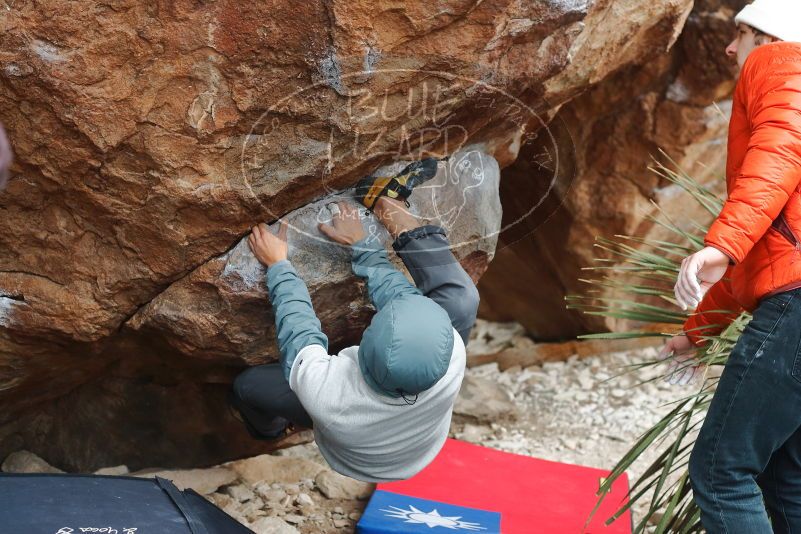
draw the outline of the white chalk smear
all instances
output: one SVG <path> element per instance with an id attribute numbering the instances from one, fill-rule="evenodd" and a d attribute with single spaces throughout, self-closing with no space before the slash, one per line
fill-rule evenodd
<path id="1" fill-rule="evenodd" d="M 266 287 L 265 269 L 255 257 L 250 250 L 247 239 L 243 239 L 228 255 L 221 277 L 232 287 L 239 290 L 250 290 L 258 288 L 259 286 Z"/>
<path id="2" fill-rule="evenodd" d="M 43 60 L 49 62 L 63 62 L 67 59 L 60 51 L 57 47 L 45 41 L 38 40 L 34 40 L 30 48 Z"/>
<path id="3" fill-rule="evenodd" d="M 0 326 L 5 327 L 10 327 L 12 323 L 12 317 L 15 307 L 19 305 L 19 301 L 4 296 L 0 296 Z"/>

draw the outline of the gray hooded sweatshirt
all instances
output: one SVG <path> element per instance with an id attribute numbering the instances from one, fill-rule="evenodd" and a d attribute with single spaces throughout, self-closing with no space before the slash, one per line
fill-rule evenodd
<path id="1" fill-rule="evenodd" d="M 272 265 L 267 272 L 268 288 L 276 317 L 277 333 L 282 365 L 290 385 L 313 420 L 315 438 L 322 455 L 335 470 L 349 477 L 372 482 L 384 482 L 409 478 L 429 464 L 440 451 L 448 435 L 453 407 L 465 372 L 466 356 L 464 343 L 444 309 L 426 297 L 390 263 L 382 245 L 363 240 L 353 246 L 352 266 L 355 274 L 367 280 L 368 293 L 377 311 L 359 346 L 347 347 L 334 356 L 329 354 L 327 340 L 313 311 L 307 288 L 287 260 Z"/>

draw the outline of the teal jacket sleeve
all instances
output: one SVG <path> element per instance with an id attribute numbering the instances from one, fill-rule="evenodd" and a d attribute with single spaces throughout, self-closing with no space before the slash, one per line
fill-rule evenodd
<path id="1" fill-rule="evenodd" d="M 280 352 L 280 360 L 284 374 L 288 380 L 293 363 L 298 353 L 309 345 L 320 344 L 328 351 L 328 339 L 321 329 L 321 324 L 314 311 L 307 287 L 288 260 L 282 260 L 271 265 L 267 270 L 267 286 L 275 317 L 278 347 Z"/>
<path id="2" fill-rule="evenodd" d="M 355 275 L 366 279 L 369 297 L 378 311 L 394 298 L 404 294 L 422 295 L 421 291 L 408 280 L 389 260 L 383 244 L 374 239 L 368 237 L 361 240 L 352 245 L 352 268 Z"/>

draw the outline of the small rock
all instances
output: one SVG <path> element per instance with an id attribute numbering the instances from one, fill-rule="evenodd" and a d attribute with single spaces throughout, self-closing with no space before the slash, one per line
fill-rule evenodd
<path id="1" fill-rule="evenodd" d="M 345 519 L 336 519 L 332 521 L 335 528 L 344 528 L 350 526 L 351 522 L 349 520 Z"/>
<path id="2" fill-rule="evenodd" d="M 295 484 L 286 484 L 284 487 L 284 491 L 289 495 L 297 495 L 300 493 L 300 489 L 299 485 Z"/>
<path id="3" fill-rule="evenodd" d="M 591 390 L 595 387 L 595 382 L 590 376 L 589 372 L 580 374 L 577 378 L 579 384 L 582 389 L 587 390 Z"/>
<path id="4" fill-rule="evenodd" d="M 515 338 L 525 334 L 525 328 L 517 322 L 500 323 L 477 319 L 471 333 L 470 339 L 467 346 L 467 352 L 469 356 L 473 356 L 487 354 L 493 354 L 512 346 Z"/>
<path id="5" fill-rule="evenodd" d="M 299 457 L 274 456 L 267 454 L 226 464 L 224 465 L 236 472 L 243 481 L 254 486 L 260 482 L 279 483 L 295 483 L 300 480 L 307 479 L 313 479 L 319 472 L 323 471 L 325 467 L 313 461 Z"/>
<path id="6" fill-rule="evenodd" d="M 219 507 L 223 507 L 233 502 L 230 496 L 225 494 L 219 493 L 212 493 L 208 495 L 207 494 L 206 498 L 213 503 Z"/>
<path id="7" fill-rule="evenodd" d="M 354 513 L 350 513 L 348 517 L 353 521 L 357 521 L 361 518 L 362 514 L 359 512 L 352 512 Z"/>
<path id="8" fill-rule="evenodd" d="M 506 389 L 495 381 L 489 379 L 471 375 L 466 375 L 464 379 L 454 407 L 454 413 L 474 418 L 481 422 L 489 422 L 504 418 L 513 420 L 517 415 L 516 407 L 510 395 Z"/>
<path id="9" fill-rule="evenodd" d="M 338 506 L 335 506 L 332 511 L 335 513 L 340 514 L 344 514 L 344 511 L 342 507 Z"/>
<path id="10" fill-rule="evenodd" d="M 109 476 L 123 476 L 129 474 L 129 470 L 127 466 L 123 465 L 118 466 L 108 467 L 97 470 L 94 474 L 98 475 Z"/>
<path id="11" fill-rule="evenodd" d="M 4 473 L 63 473 L 63 471 L 52 466 L 44 460 L 36 455 L 28 451 L 23 450 L 10 453 L 0 467 Z"/>
<path id="12" fill-rule="evenodd" d="M 261 486 L 256 489 L 256 493 L 266 502 L 271 503 L 278 503 L 282 501 L 287 496 L 286 492 L 281 489 L 273 489 L 268 486 Z"/>
<path id="13" fill-rule="evenodd" d="M 240 512 L 246 517 L 249 522 L 252 522 L 259 518 L 259 517 L 267 515 L 263 510 L 264 504 L 259 497 L 255 497 L 254 499 L 247 502 L 241 507 Z"/>
<path id="14" fill-rule="evenodd" d="M 371 484 L 352 479 L 330 470 L 326 470 L 317 475 L 315 482 L 320 491 L 329 499 L 358 499 L 362 500 L 368 498 L 373 492 L 374 486 Z"/>
<path id="15" fill-rule="evenodd" d="M 284 517 L 284 521 L 294 524 L 299 524 L 305 521 L 306 518 L 300 515 L 296 514 L 286 514 Z"/>
<path id="16" fill-rule="evenodd" d="M 587 392 L 583 391 L 579 391 L 574 394 L 574 399 L 577 401 L 581 403 L 585 403 L 590 400 L 590 396 Z"/>
<path id="17" fill-rule="evenodd" d="M 560 438 L 560 440 L 568 450 L 574 451 L 578 448 L 579 444 L 577 439 L 571 438 Z"/>
<path id="18" fill-rule="evenodd" d="M 457 434 L 456 438 L 472 443 L 483 443 L 490 432 L 491 434 L 491 429 L 485 426 L 476 425 L 467 423 L 461 432 Z"/>
<path id="19" fill-rule="evenodd" d="M 257 534 L 299 534 L 299 531 L 293 526 L 281 519 L 276 517 L 263 517 L 250 524 L 250 528 Z"/>
<path id="20" fill-rule="evenodd" d="M 242 484 L 228 486 L 225 491 L 229 495 L 235 500 L 241 503 L 249 501 L 255 498 L 255 493 L 246 486 Z"/>
<path id="21" fill-rule="evenodd" d="M 304 493 L 299 493 L 296 498 L 296 503 L 300 506 L 314 506 L 314 502 L 308 494 Z"/>

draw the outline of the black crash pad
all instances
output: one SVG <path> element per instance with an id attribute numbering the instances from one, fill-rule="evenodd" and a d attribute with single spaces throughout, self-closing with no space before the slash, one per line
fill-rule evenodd
<path id="1" fill-rule="evenodd" d="M 253 534 L 251 530 L 243 526 L 217 507 L 192 490 L 181 491 L 165 479 L 116 476 L 53 474 L 0 474 L 0 534 Z"/>

